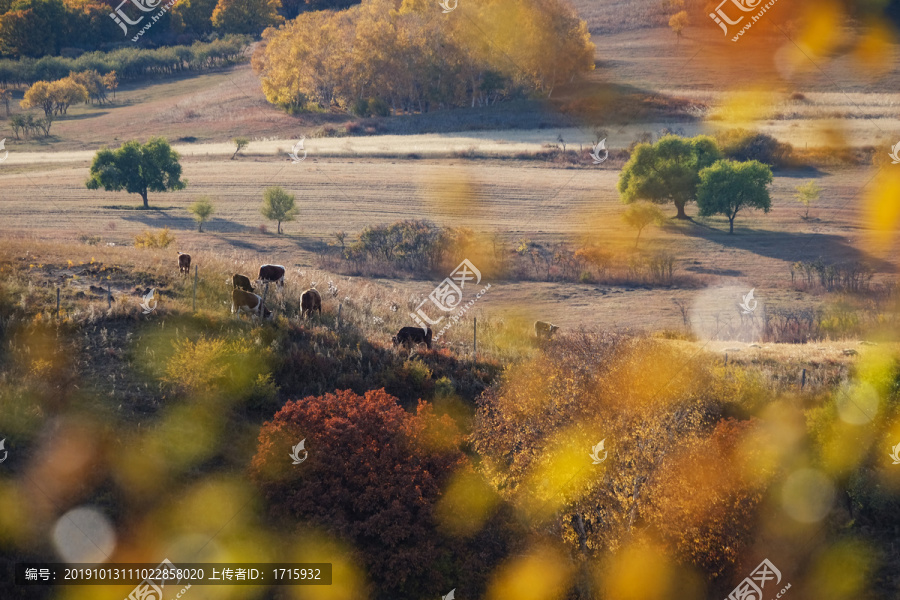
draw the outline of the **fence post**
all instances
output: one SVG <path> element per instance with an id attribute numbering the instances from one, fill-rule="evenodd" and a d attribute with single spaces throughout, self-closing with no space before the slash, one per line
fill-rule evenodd
<path id="1" fill-rule="evenodd" d="M 336 324 L 338 331 L 341 327 L 341 321 L 342 307 L 342 303 L 343 302 L 339 303 L 339 307 L 337 315 L 337 322 Z"/>
<path id="2" fill-rule="evenodd" d="M 107 293 L 108 291 L 108 309 L 112 310 L 111 309 L 112 296 L 111 293 L 111 284 L 108 284 Z"/>
<path id="3" fill-rule="evenodd" d="M 60 317 L 59 312 L 60 314 L 60 287 L 57 287 L 56 294 L 56 318 L 58 321 Z"/>
<path id="4" fill-rule="evenodd" d="M 198 267 L 199 266 L 195 265 L 195 275 L 193 285 L 193 312 L 196 312 L 196 293 L 198 277 Z"/>
<path id="5" fill-rule="evenodd" d="M 728 355 L 726 351 L 725 356 L 724 366 L 727 366 L 728 362 Z"/>
<path id="6" fill-rule="evenodd" d="M 801 380 L 801 391 L 804 389 L 806 380 L 806 368 L 802 369 Z"/>
<path id="7" fill-rule="evenodd" d="M 473 317 L 473 362 L 477 362 L 477 317 Z"/>

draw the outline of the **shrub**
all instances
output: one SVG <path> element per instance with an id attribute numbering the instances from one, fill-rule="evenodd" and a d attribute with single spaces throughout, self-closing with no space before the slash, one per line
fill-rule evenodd
<path id="1" fill-rule="evenodd" d="M 728 423 L 715 427 L 726 400 L 745 403 L 746 388 L 729 389 L 732 381 L 707 360 L 691 361 L 685 351 L 668 342 L 610 334 L 576 334 L 541 348 L 536 356 L 508 368 L 501 383 L 482 395 L 471 438 L 492 483 L 505 498 L 531 513 L 534 530 L 557 533 L 573 551 L 592 555 L 616 550 L 639 530 L 663 531 L 671 554 L 680 554 L 693 563 L 718 573 L 734 560 L 736 553 L 749 544 L 749 528 L 765 485 L 765 473 L 745 466 L 752 463 L 734 434 L 744 435 L 749 427 Z M 603 438 L 607 442 L 603 465 L 593 467 L 585 454 Z"/>
<path id="2" fill-rule="evenodd" d="M 139 248 L 156 249 L 161 249 L 169 247 L 175 241 L 175 237 L 170 231 L 168 227 L 155 233 L 151 230 L 147 230 L 140 234 L 134 236 L 135 243 L 135 247 Z"/>
<path id="3" fill-rule="evenodd" d="M 793 147 L 789 144 L 780 142 L 772 136 L 767 134 L 740 129 L 733 129 L 719 132 L 716 136 L 719 147 L 726 158 L 742 162 L 755 160 L 773 167 L 786 167 L 792 164 Z"/>
<path id="4" fill-rule="evenodd" d="M 268 363 L 272 359 L 270 350 L 258 347 L 242 336 L 234 339 L 202 337 L 196 340 L 184 339 L 175 342 L 173 356 L 168 360 L 164 380 L 195 394 L 214 394 L 218 397 L 225 395 L 232 398 L 254 398 L 257 403 L 262 404 L 271 399 L 275 389 L 270 377 Z"/>
<path id="5" fill-rule="evenodd" d="M 435 417 L 428 404 L 421 403 L 415 415 L 402 410 L 395 398 L 380 390 L 359 395 L 346 390 L 286 403 L 260 431 L 258 449 L 251 466 L 251 477 L 263 492 L 272 517 L 290 527 L 309 525 L 322 527 L 352 544 L 381 597 L 408 599 L 425 597 L 435 589 L 455 587 L 449 576 L 456 557 L 451 541 L 443 539 L 437 530 L 434 511 L 444 486 L 453 472 L 467 463 L 458 446 L 461 437 L 450 417 Z M 308 456 L 301 471 L 292 465 L 285 452 L 304 438 Z"/>
<path id="6" fill-rule="evenodd" d="M 385 117 L 390 115 L 390 108 L 387 102 L 381 98 L 370 98 L 368 102 L 368 111 L 371 116 Z"/>

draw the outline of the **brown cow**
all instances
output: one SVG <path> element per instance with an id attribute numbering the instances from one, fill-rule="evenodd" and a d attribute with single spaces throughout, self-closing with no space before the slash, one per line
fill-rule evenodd
<path id="1" fill-rule="evenodd" d="M 264 318 L 268 319 L 272 317 L 272 313 L 263 305 L 262 298 L 255 294 L 239 289 L 233 289 L 232 294 L 232 303 L 231 310 L 232 314 L 237 313 L 245 313 L 259 316 L 261 313 Z"/>
<path id="2" fill-rule="evenodd" d="M 418 327 L 407 326 L 401 328 L 396 336 L 392 337 L 392 342 L 394 346 L 402 345 L 408 348 L 415 344 L 425 344 L 428 349 L 431 349 L 432 331 L 430 328 L 425 329 Z"/>
<path id="3" fill-rule="evenodd" d="M 267 264 L 261 266 L 258 274 L 257 283 L 263 282 L 271 282 L 276 284 L 283 288 L 284 284 L 284 278 L 286 270 L 284 266 Z"/>
<path id="4" fill-rule="evenodd" d="M 538 339 L 543 339 L 550 340 L 559 327 L 550 323 L 542 321 L 536 321 L 534 325 L 535 334 Z"/>
<path id="5" fill-rule="evenodd" d="M 233 288 L 236 289 L 240 289 L 251 293 L 255 292 L 255 288 L 252 286 L 251 282 L 248 277 L 238 274 L 234 274 L 232 278 Z"/>
<path id="6" fill-rule="evenodd" d="M 180 273 L 183 275 L 189 275 L 191 264 L 191 256 L 182 252 L 178 252 L 178 260 Z"/>
<path id="7" fill-rule="evenodd" d="M 309 313 L 316 310 L 321 316 L 322 306 L 322 302 L 320 294 L 316 289 L 311 288 L 303 292 L 301 296 L 301 314 L 304 318 L 308 317 Z"/>

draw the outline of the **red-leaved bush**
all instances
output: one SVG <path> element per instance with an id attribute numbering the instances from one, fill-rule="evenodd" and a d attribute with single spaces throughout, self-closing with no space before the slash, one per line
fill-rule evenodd
<path id="1" fill-rule="evenodd" d="M 380 390 L 367 392 L 362 396 L 348 390 L 286 403 L 260 431 L 258 450 L 251 467 L 251 476 L 265 496 L 272 517 L 283 526 L 320 526 L 352 544 L 379 597 L 399 599 L 424 597 L 444 587 L 449 588 L 455 544 L 443 538 L 436 525 L 433 510 L 448 477 L 467 460 L 459 448 L 461 437 L 452 418 L 435 416 L 429 403 L 420 402 L 416 415 L 402 410 L 395 398 Z M 293 465 L 288 455 L 292 447 L 304 438 L 309 457 L 299 465 Z"/>

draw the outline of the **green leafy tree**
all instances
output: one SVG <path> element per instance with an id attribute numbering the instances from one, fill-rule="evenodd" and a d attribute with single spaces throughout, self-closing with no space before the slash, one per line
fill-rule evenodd
<path id="1" fill-rule="evenodd" d="M 149 208 L 148 192 L 163 192 L 184 189 L 187 183 L 180 178 L 182 171 L 178 155 L 164 138 L 157 137 L 144 144 L 134 140 L 126 142 L 121 148 L 114 150 L 104 148 L 97 152 L 90 169 L 90 177 L 85 184 L 88 189 L 98 189 L 102 187 L 107 191 L 117 191 L 124 190 L 130 193 L 140 194 L 145 209 Z"/>
<path id="2" fill-rule="evenodd" d="M 232 142 L 236 145 L 236 149 L 231 158 L 233 160 L 239 152 L 249 144 L 249 139 L 241 137 L 232 138 Z"/>
<path id="3" fill-rule="evenodd" d="M 677 210 L 676 218 L 687 219 L 684 209 L 687 202 L 695 200 L 700 171 L 716 162 L 721 156 L 714 140 L 706 135 L 687 139 L 669 134 L 653 144 L 643 143 L 636 146 L 630 159 L 623 168 L 617 187 L 624 203 L 629 204 L 637 200 L 645 200 L 658 204 L 674 203 Z"/>
<path id="4" fill-rule="evenodd" d="M 652 204 L 644 202 L 638 202 L 627 207 L 623 215 L 623 219 L 629 227 L 637 230 L 637 235 L 635 243 L 635 247 L 637 247 L 640 236 L 644 228 L 653 223 L 661 224 L 665 218 L 661 210 L 656 206 Z"/>
<path id="5" fill-rule="evenodd" d="M 265 190 L 264 195 L 263 204 L 260 210 L 261 214 L 267 219 L 277 221 L 277 230 L 278 234 L 282 234 L 282 222 L 286 222 L 295 220 L 298 210 L 295 204 L 295 196 L 287 193 L 280 187 L 270 187 Z"/>
<path id="6" fill-rule="evenodd" d="M 735 217 L 742 208 L 762 209 L 765 213 L 771 209 L 771 201 L 767 187 L 773 180 L 771 169 L 758 161 L 739 162 L 728 160 L 721 160 L 700 172 L 701 182 L 697 191 L 697 200 L 701 216 L 710 216 L 716 214 L 724 214 L 729 220 L 730 227 L 729 234 L 733 233 Z"/>
<path id="7" fill-rule="evenodd" d="M 822 189 L 812 180 L 809 181 L 796 187 L 797 194 L 795 195 L 795 199 L 806 207 L 806 213 L 803 219 L 809 219 L 809 209 L 811 204 L 819 199 Z"/>
<path id="8" fill-rule="evenodd" d="M 187 209 L 193 214 L 194 218 L 198 223 L 198 231 L 202 233 L 202 227 L 204 222 L 208 221 L 211 216 L 214 212 L 214 208 L 209 198 L 204 196 L 200 198 Z"/>

